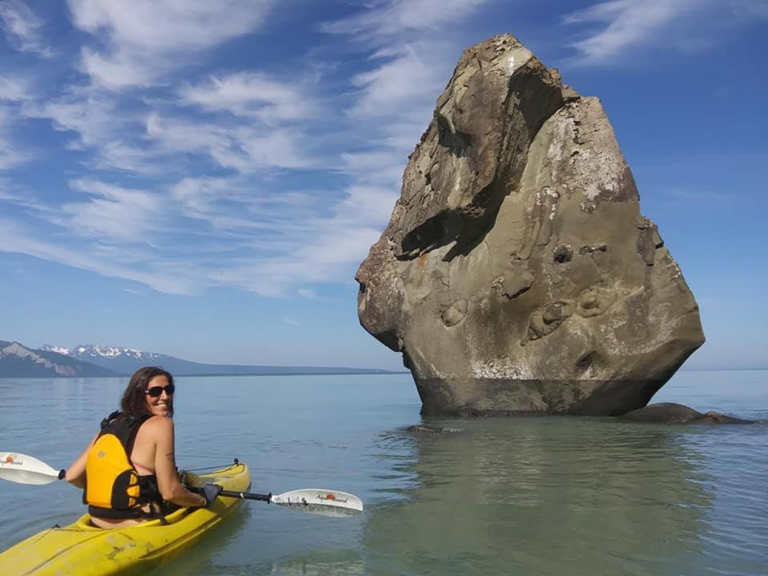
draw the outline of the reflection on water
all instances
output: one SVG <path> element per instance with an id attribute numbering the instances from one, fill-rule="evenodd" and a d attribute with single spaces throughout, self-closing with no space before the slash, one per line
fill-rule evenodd
<path id="1" fill-rule="evenodd" d="M 703 573 L 713 561 L 709 554 L 715 546 L 725 547 L 724 537 L 713 538 L 712 513 L 717 494 L 701 441 L 714 429 L 627 425 L 610 420 L 562 418 L 527 418 L 436 421 L 429 424 L 464 428 L 461 434 L 438 435 L 401 433 L 415 446 L 415 460 L 400 473 L 410 473 L 417 487 L 398 491 L 407 500 L 384 504 L 368 510 L 364 536 L 370 573 L 387 572 L 406 574 L 596 574 L 671 575 Z M 753 555 L 719 556 L 723 570 L 742 569 L 731 573 L 759 573 L 765 566 L 760 564 L 753 537 L 743 551 Z M 762 546 L 768 544 L 763 528 Z"/>
<path id="2" fill-rule="evenodd" d="M 270 563 L 251 564 L 233 563 L 229 562 L 225 559 L 219 559 L 216 563 L 206 562 L 203 566 L 189 567 L 195 571 L 189 573 L 202 574 L 209 576 L 348 576 L 363 576 L 367 574 L 361 554 L 357 551 L 347 550 L 319 550 L 307 550 Z M 173 563 L 174 573 L 184 573 L 178 571 L 176 563 Z M 160 574 L 162 569 L 158 569 L 155 573 Z"/>
<path id="3" fill-rule="evenodd" d="M 359 552 L 348 550 L 315 550 L 289 557 L 274 565 L 270 574 L 282 576 L 324 576 L 328 575 L 345 576 L 364 576 L 365 572 L 363 559 Z"/>

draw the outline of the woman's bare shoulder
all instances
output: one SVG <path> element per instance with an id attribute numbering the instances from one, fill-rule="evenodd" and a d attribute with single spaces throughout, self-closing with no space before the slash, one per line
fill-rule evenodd
<path id="1" fill-rule="evenodd" d="M 153 432 L 160 434 L 173 432 L 174 426 L 172 419 L 162 416 L 151 416 L 141 427 Z"/>

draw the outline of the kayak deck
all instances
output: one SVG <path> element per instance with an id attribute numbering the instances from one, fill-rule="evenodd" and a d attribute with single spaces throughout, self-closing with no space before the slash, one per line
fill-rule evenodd
<path id="1" fill-rule="evenodd" d="M 241 499 L 220 497 L 208 508 L 180 508 L 166 516 L 167 525 L 156 519 L 125 528 L 103 529 L 91 525 L 89 515 L 84 515 L 71 525 L 51 528 L 32 536 L 0 554 L 0 573 L 4 576 L 50 575 L 61 576 L 70 575 L 91 576 L 143 574 L 177 556 L 198 541 L 203 535 L 236 510 L 242 503 Z M 210 482 L 221 485 L 225 490 L 247 491 L 251 484 L 249 467 L 239 462 L 227 468 L 202 475 L 188 474 L 187 483 L 195 487 Z"/>

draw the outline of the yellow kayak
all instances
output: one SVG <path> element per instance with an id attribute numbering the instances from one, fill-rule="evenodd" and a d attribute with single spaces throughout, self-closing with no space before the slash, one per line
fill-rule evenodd
<path id="1" fill-rule="evenodd" d="M 36 575 L 65 576 L 139 575 L 169 561 L 193 545 L 209 531 L 234 512 L 243 503 L 239 498 L 218 497 L 209 508 L 181 508 L 166 516 L 168 526 L 156 519 L 135 526 L 105 530 L 92 526 L 87 514 L 69 526 L 52 528 L 38 533 L 0 554 L 0 576 Z M 237 463 L 229 467 L 206 474 L 187 476 L 187 483 L 195 487 L 210 482 L 221 485 L 226 490 L 242 492 L 247 491 L 251 484 L 249 467 L 242 463 Z"/>

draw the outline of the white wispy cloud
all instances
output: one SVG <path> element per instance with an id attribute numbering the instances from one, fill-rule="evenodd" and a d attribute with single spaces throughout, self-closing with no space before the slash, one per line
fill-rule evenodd
<path id="1" fill-rule="evenodd" d="M 383 140 L 381 147 L 371 151 L 341 153 L 342 171 L 354 177 L 358 183 L 366 185 L 374 184 L 380 187 L 399 188 L 402 177 L 406 155 L 400 152 L 413 147 L 417 139 L 409 139 L 400 144 L 392 144 Z"/>
<path id="2" fill-rule="evenodd" d="M 222 167 L 236 169 L 242 171 L 247 169 L 248 165 L 246 156 L 242 150 L 238 148 L 225 127 L 210 123 L 205 124 L 190 121 L 183 117 L 174 118 L 162 117 L 157 112 L 150 114 L 146 121 L 146 133 L 149 138 L 157 142 L 168 152 L 198 154 L 203 154 L 211 157 Z"/>
<path id="3" fill-rule="evenodd" d="M 359 227 L 347 228 L 336 228 L 332 219 L 316 223 L 316 228 L 302 237 L 303 242 L 292 251 L 283 252 L 275 257 L 258 259 L 254 258 L 244 258 L 240 262 L 231 260 L 224 266 L 207 270 L 207 276 L 214 284 L 238 288 L 268 297 L 283 297 L 295 294 L 296 284 L 335 282 L 346 279 L 352 282 L 350 266 L 360 262 L 380 234 L 380 229 Z"/>
<path id="4" fill-rule="evenodd" d="M 31 88 L 31 83 L 28 79 L 12 75 L 6 72 L 0 79 L 0 100 L 15 102 L 26 100 L 29 96 Z"/>
<path id="5" fill-rule="evenodd" d="M 5 33 L 11 45 L 20 51 L 33 53 L 44 58 L 49 58 L 53 56 L 53 51 L 43 43 L 40 32 L 44 22 L 21 0 L 4 0 L 0 5 L 0 25 Z"/>
<path id="6" fill-rule="evenodd" d="M 0 203 L 12 204 L 16 206 L 21 207 L 35 213 L 44 214 L 53 210 L 43 202 L 38 199 L 31 193 L 15 183 L 9 178 L 0 178 Z"/>
<path id="7" fill-rule="evenodd" d="M 390 0 L 378 4 L 354 16 L 322 24 L 321 29 L 329 33 L 382 36 L 399 35 L 407 31 L 431 30 L 438 31 L 445 26 L 469 16 L 484 4 L 488 4 L 488 0 Z"/>
<path id="8" fill-rule="evenodd" d="M 358 101 L 352 110 L 352 114 L 370 116 L 392 116 L 392 112 L 397 112 L 396 117 L 413 116 L 410 111 L 419 110 L 419 115 L 423 117 L 423 108 L 437 99 L 436 89 L 446 83 L 445 70 L 447 63 L 441 54 L 444 44 L 439 42 L 420 42 L 378 52 L 371 59 L 378 65 L 353 77 L 352 84 L 360 90 Z"/>
<path id="9" fill-rule="evenodd" d="M 69 229 L 70 233 L 77 235 L 93 236 L 99 239 L 122 243 L 127 242 L 149 243 L 162 229 L 163 215 L 167 206 L 162 197 L 156 194 L 142 190 L 130 189 L 90 179 L 81 179 L 70 182 L 70 189 L 88 196 L 85 202 L 71 202 L 63 204 L 56 215 L 51 217 L 54 222 Z"/>
<path id="10" fill-rule="evenodd" d="M 121 99 L 108 92 L 90 87 L 77 86 L 67 89 L 65 93 L 51 98 L 26 101 L 21 105 L 21 117 L 50 120 L 53 129 L 73 135 L 66 148 L 88 152 L 90 156 L 82 163 L 93 169 L 107 172 L 117 170 L 149 177 L 175 173 L 183 169 L 183 162 L 172 153 L 157 146 L 146 132 L 147 118 L 152 113 L 147 110 L 147 104 L 141 101 Z"/>
<path id="11" fill-rule="evenodd" d="M 314 152 L 306 148 L 316 140 L 307 136 L 301 123 L 317 109 L 312 96 L 302 96 L 299 86 L 267 77 L 261 74 L 243 72 L 209 79 L 185 87 L 180 98 L 156 98 L 152 100 L 122 97 L 94 86 L 76 86 L 68 88 L 64 94 L 45 100 L 23 102 L 22 115 L 28 118 L 50 119 L 55 130 L 72 133 L 76 136 L 69 144 L 69 148 L 92 151 L 94 157 L 87 164 L 101 170 L 116 169 L 146 176 L 176 173 L 189 165 L 186 159 L 190 155 L 204 158 L 215 166 L 245 173 L 267 168 L 298 169 L 314 166 Z M 17 99 L 22 97 L 28 86 L 19 79 L 9 78 L 7 83 L 0 83 L 0 97 Z M 200 117 L 191 107 L 219 113 L 212 117 Z"/>
<path id="12" fill-rule="evenodd" d="M 159 292 L 188 295 L 198 293 L 209 285 L 197 272 L 172 261 L 153 261 L 151 257 L 133 255 L 125 249 L 114 251 L 103 250 L 97 245 L 83 245 L 67 238 L 57 242 L 39 238 L 27 228 L 12 220 L 0 217 L 0 252 L 19 253 L 88 271 L 104 276 L 137 282 L 149 286 Z"/>
<path id="13" fill-rule="evenodd" d="M 14 141 L 11 134 L 11 126 L 14 115 L 0 103 L 0 170 L 6 170 L 23 163 L 29 159 L 29 154 L 21 149 Z"/>
<path id="14" fill-rule="evenodd" d="M 294 234 L 298 231 L 307 230 L 307 222 L 321 205 L 321 199 L 308 192 L 273 190 L 265 184 L 253 179 L 236 176 L 223 178 L 209 177 L 186 177 L 171 188 L 171 195 L 180 205 L 180 209 L 186 217 L 207 221 L 220 230 L 233 230 L 238 228 L 248 232 L 255 230 L 269 231 L 282 230 L 287 234 Z"/>
<path id="15" fill-rule="evenodd" d="M 268 297 L 284 297 L 294 293 L 298 284 L 337 282 L 345 280 L 352 282 L 353 269 L 366 255 L 370 246 L 377 240 L 388 218 L 397 195 L 393 190 L 353 187 L 346 190 L 346 197 L 334 206 L 333 213 L 327 217 L 316 216 L 308 218 L 302 225 L 276 228 L 274 241 L 280 246 L 274 256 L 268 254 L 263 257 L 246 257 L 210 273 L 214 283 L 237 287 Z M 309 292 L 304 292 L 304 297 L 312 297 Z"/>
<path id="16" fill-rule="evenodd" d="M 346 189 L 347 195 L 337 206 L 336 215 L 331 224 L 333 228 L 341 225 L 348 226 L 354 224 L 358 227 L 366 227 L 382 229 L 386 226 L 399 194 L 396 188 L 391 187 L 386 188 L 354 184 Z"/>
<path id="17" fill-rule="evenodd" d="M 269 125 L 298 120 L 312 116 L 315 112 L 315 106 L 312 100 L 311 92 L 312 88 L 281 81 L 260 72 L 243 71 L 221 76 L 213 76 L 203 83 L 187 86 L 180 91 L 181 102 L 215 112 L 225 111 L 237 116 L 256 118 Z"/>
<path id="18" fill-rule="evenodd" d="M 182 213 L 187 217 L 210 222 L 214 228 L 227 229 L 250 228 L 251 221 L 243 216 L 242 201 L 238 201 L 238 197 L 242 197 L 241 186 L 236 180 L 229 178 L 186 178 L 174 185 L 171 191 L 171 195 L 180 205 Z M 232 208 L 231 213 L 225 213 L 217 205 L 230 201 Z"/>
<path id="19" fill-rule="evenodd" d="M 311 168 L 314 164 L 310 154 L 302 151 L 302 134 L 295 131 L 284 129 L 262 134 L 257 130 L 242 128 L 234 132 L 235 140 L 247 155 L 251 166 L 251 170 L 273 167 L 291 169 Z"/>
<path id="20" fill-rule="evenodd" d="M 201 267 L 199 263 L 194 267 L 205 269 L 207 277 L 215 285 L 235 287 L 269 297 L 283 297 L 295 292 L 295 286 L 312 282 L 333 282 L 351 275 L 350 267 L 359 263 L 378 236 L 397 196 L 392 189 L 351 187 L 327 217 L 317 211 L 323 196 L 255 188 L 248 181 L 238 177 L 228 178 L 186 178 L 173 188 L 172 198 L 179 203 L 185 216 L 205 221 L 210 226 L 206 230 L 207 244 L 224 244 L 231 257 Z M 315 297 L 311 290 L 303 287 L 303 297 Z"/>
<path id="21" fill-rule="evenodd" d="M 329 33 L 349 35 L 358 40 L 363 50 L 369 53 L 367 70 L 354 75 L 350 83 L 357 89 L 356 102 L 350 111 L 353 115 L 376 119 L 377 133 L 386 136 L 385 145 L 403 145 L 402 134 L 408 134 L 407 141 L 414 130 L 423 131 L 430 118 L 430 113 L 439 94 L 449 78 L 458 57 L 464 48 L 461 31 L 475 13 L 491 0 L 385 0 L 376 3 L 355 15 L 323 24 L 320 28 Z M 381 123 L 380 118 L 387 118 L 386 124 Z"/>
<path id="22" fill-rule="evenodd" d="M 272 0 L 220 0 L 214 3 L 207 0 L 136 0 L 129 2 L 121 0 L 68 0 L 74 25 L 98 38 L 107 46 L 103 52 L 92 48 L 84 48 L 82 54 L 82 69 L 97 83 L 111 89 L 120 89 L 133 86 L 148 86 L 175 69 L 193 63 L 200 53 L 218 44 L 250 32 L 263 25 Z"/>
<path id="23" fill-rule="evenodd" d="M 31 158 L 31 153 L 18 144 L 12 133 L 14 125 L 19 123 L 19 109 L 29 97 L 31 85 L 30 79 L 6 71 L 0 78 L 0 170 L 7 170 L 22 164 Z"/>
<path id="24" fill-rule="evenodd" d="M 603 26 L 600 30 L 571 45 L 580 55 L 575 61 L 582 64 L 595 65 L 610 63 L 628 54 L 632 49 L 650 46 L 654 44 L 667 45 L 666 40 L 679 36 L 681 32 L 677 25 L 685 23 L 685 19 L 694 12 L 711 9 L 717 0 L 646 0 L 640 3 L 633 0 L 610 0 L 570 13 L 564 17 L 564 24 L 598 24 Z"/>
<path id="25" fill-rule="evenodd" d="M 98 147 L 96 157 L 92 163 L 93 167 L 105 171 L 116 170 L 123 171 L 145 176 L 155 176 L 172 174 L 177 171 L 176 166 L 168 156 L 148 145 L 141 145 L 120 141 L 109 141 Z"/>
<path id="26" fill-rule="evenodd" d="M 221 167 L 245 173 L 265 168 L 282 168 L 289 169 L 310 167 L 312 162 L 301 149 L 301 132 L 286 129 L 262 130 L 257 126 L 226 123 L 207 123 L 183 117 L 165 118 L 154 112 L 147 118 L 146 131 L 148 137 L 159 143 L 166 152 L 173 153 L 202 154 Z"/>
<path id="27" fill-rule="evenodd" d="M 50 119 L 55 130 L 66 132 L 74 132 L 78 138 L 70 145 L 75 148 L 84 148 L 100 145 L 114 140 L 125 131 L 130 118 L 120 110 L 118 102 L 110 95 L 80 87 L 74 87 L 59 97 L 31 102 L 22 108 L 24 115 L 31 118 Z"/>

